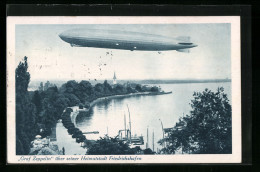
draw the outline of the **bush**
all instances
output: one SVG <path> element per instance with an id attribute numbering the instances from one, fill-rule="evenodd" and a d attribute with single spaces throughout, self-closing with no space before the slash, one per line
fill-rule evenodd
<path id="1" fill-rule="evenodd" d="M 79 109 L 83 109 L 83 104 L 81 102 L 79 105 Z"/>
<path id="2" fill-rule="evenodd" d="M 151 88 L 151 92 L 159 92 L 159 91 L 158 87 L 154 86 Z"/>

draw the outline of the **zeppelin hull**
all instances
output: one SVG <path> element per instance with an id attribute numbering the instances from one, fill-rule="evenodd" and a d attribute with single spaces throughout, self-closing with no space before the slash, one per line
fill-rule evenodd
<path id="1" fill-rule="evenodd" d="M 174 50 L 190 48 L 197 46 L 189 41 L 183 41 L 156 35 L 138 33 L 128 32 L 122 32 L 116 31 L 118 32 L 108 31 L 103 31 L 90 30 L 92 31 L 86 30 L 75 30 L 73 31 L 67 31 L 59 35 L 61 39 L 69 44 L 74 47 L 91 47 L 100 48 L 117 49 L 128 50 L 135 51 L 133 50 L 146 51 L 159 51 Z"/>

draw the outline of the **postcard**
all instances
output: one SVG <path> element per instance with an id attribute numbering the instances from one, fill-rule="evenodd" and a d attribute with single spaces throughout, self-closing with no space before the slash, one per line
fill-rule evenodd
<path id="1" fill-rule="evenodd" d="M 241 163 L 241 121 L 240 16 L 206 16 L 202 17 L 194 16 L 177 17 L 171 16 L 141 17 L 101 17 L 97 16 L 75 17 L 7 17 L 7 163 L 37 164 L 64 163 L 127 163 L 131 164 L 162 163 Z"/>

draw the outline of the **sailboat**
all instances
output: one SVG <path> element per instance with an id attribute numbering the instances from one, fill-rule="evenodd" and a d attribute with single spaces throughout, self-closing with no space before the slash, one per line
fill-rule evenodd
<path id="1" fill-rule="evenodd" d="M 142 134 L 141 136 L 134 135 L 133 137 L 131 130 L 131 118 L 129 109 L 128 105 L 127 105 L 129 117 L 129 127 L 127 130 L 126 125 L 126 117 L 124 113 L 124 128 L 123 130 L 119 130 L 118 134 L 118 138 L 119 140 L 129 144 L 132 145 L 144 145 L 144 142 Z"/>

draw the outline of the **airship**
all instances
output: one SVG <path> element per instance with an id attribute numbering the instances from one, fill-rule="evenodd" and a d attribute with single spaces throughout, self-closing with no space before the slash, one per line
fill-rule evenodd
<path id="1" fill-rule="evenodd" d="M 190 37 L 186 36 L 180 36 L 176 38 L 168 37 L 160 35 L 144 33 L 127 31 L 112 30 L 90 29 L 74 29 L 68 30 L 63 32 L 58 35 L 64 41 L 68 43 L 73 47 L 92 47 L 96 48 L 117 49 L 135 51 L 164 51 L 175 50 L 181 52 L 189 52 L 189 49 L 198 46 L 190 41 Z"/>

